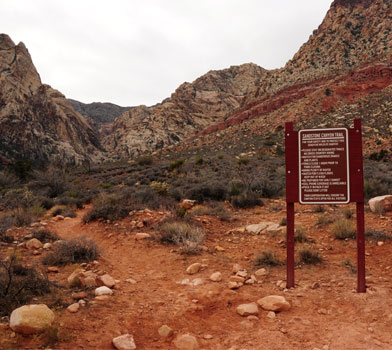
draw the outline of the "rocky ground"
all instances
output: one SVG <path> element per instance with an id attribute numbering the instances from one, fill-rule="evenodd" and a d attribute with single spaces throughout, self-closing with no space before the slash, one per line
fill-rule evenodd
<path id="1" fill-rule="evenodd" d="M 53 328 L 57 331 L 50 340 L 47 335 L 24 336 L 13 332 L 8 325 L 8 319 L 2 319 L 0 326 L 0 348 L 38 348 L 43 347 L 65 349 L 113 349 L 112 339 L 124 334 L 132 334 L 137 349 L 212 349 L 219 350 L 262 349 L 356 349 L 390 349 L 392 345 L 390 329 L 392 325 L 390 240 L 368 240 L 366 250 L 367 294 L 356 294 L 356 275 L 352 272 L 356 261 L 356 244 L 354 240 L 336 240 L 331 233 L 331 225 L 316 226 L 319 215 L 337 218 L 343 215 L 343 207 L 328 207 L 326 213 L 316 213 L 313 207 L 296 205 L 296 224 L 306 229 L 309 239 L 315 240 L 307 244 L 320 253 L 324 260 L 322 264 L 298 266 L 296 270 L 296 285 L 294 289 L 285 289 L 285 266 L 267 267 L 265 272 L 253 264 L 259 252 L 270 250 L 276 252 L 280 259 L 285 259 L 285 245 L 284 228 L 253 233 L 243 229 L 248 225 L 269 222 L 279 224 L 285 216 L 285 204 L 283 200 L 269 200 L 265 206 L 249 210 L 231 211 L 231 219 L 227 223 L 211 216 L 196 216 L 207 234 L 203 242 L 203 251 L 198 255 L 182 255 L 174 245 L 164 245 L 141 233 L 156 234 L 153 228 L 167 213 L 145 211 L 137 212 L 117 223 L 96 222 L 84 225 L 82 218 L 88 208 L 79 211 L 76 218 L 47 221 L 47 226 L 66 240 L 84 234 L 97 243 L 102 253 L 99 261 L 81 266 L 88 274 L 97 274 L 110 285 L 112 294 L 96 297 L 93 289 L 66 288 L 60 292 L 64 307 L 55 308 L 56 319 Z M 392 215 L 381 216 L 366 212 L 366 227 L 390 234 Z M 260 299 L 272 295 L 284 296 L 291 308 L 278 312 L 263 310 Z M 60 267 L 57 272 L 49 272 L 49 279 L 66 284 L 68 277 L 79 266 Z M 21 248 L 26 261 L 32 264 L 45 254 L 43 248 L 37 251 Z M 67 307 L 81 299 L 79 306 Z M 38 299 L 32 303 L 46 302 Z"/>

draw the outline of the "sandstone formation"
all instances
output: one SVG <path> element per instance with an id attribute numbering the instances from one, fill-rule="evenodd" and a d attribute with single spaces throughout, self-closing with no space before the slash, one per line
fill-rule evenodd
<path id="1" fill-rule="evenodd" d="M 17 45 L 6 34 L 0 34 L 0 41 L 0 156 L 10 160 L 25 159 L 42 162 L 49 161 L 58 161 L 77 164 L 85 161 L 98 160 L 101 155 L 102 148 L 96 135 L 83 116 L 77 113 L 61 93 L 42 83 L 39 75 L 34 66 L 28 50 L 22 42 Z"/>

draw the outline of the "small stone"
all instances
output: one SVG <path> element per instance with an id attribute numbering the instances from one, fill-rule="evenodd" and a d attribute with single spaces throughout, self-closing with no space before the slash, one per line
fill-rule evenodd
<path id="1" fill-rule="evenodd" d="M 258 277 L 267 276 L 268 274 L 267 270 L 264 268 L 260 268 L 262 269 L 258 269 L 254 274 L 256 274 L 254 275 Z"/>
<path id="2" fill-rule="evenodd" d="M 26 245 L 25 243 L 27 249 L 34 250 L 39 249 L 43 247 L 43 245 L 38 239 L 34 238 L 33 238 L 28 241 L 27 240 Z"/>
<path id="3" fill-rule="evenodd" d="M 380 246 L 384 245 L 384 242 L 383 241 L 379 241 L 378 240 L 377 245 Z"/>
<path id="4" fill-rule="evenodd" d="M 276 316 L 275 312 L 271 311 L 269 311 L 267 315 L 267 317 L 271 319 L 275 319 L 276 317 Z"/>
<path id="5" fill-rule="evenodd" d="M 56 222 L 64 220 L 64 216 L 60 215 L 58 215 L 54 217 L 53 220 L 54 221 Z"/>
<path id="6" fill-rule="evenodd" d="M 236 274 L 236 276 L 239 276 L 245 278 L 249 275 L 248 274 L 246 270 L 241 270 L 243 271 L 238 271 Z"/>
<path id="7" fill-rule="evenodd" d="M 119 350 L 134 350 L 136 349 L 136 345 L 135 345 L 133 336 L 129 334 L 126 334 L 122 335 L 112 339 L 112 342 L 114 347 Z"/>
<path id="8" fill-rule="evenodd" d="M 199 272 L 202 266 L 200 263 L 193 263 L 195 264 L 191 264 L 186 270 L 187 273 L 191 275 L 196 273 Z"/>
<path id="9" fill-rule="evenodd" d="M 181 334 L 183 335 L 178 335 L 174 342 L 175 347 L 179 350 L 195 350 L 199 349 L 199 346 L 196 338 L 193 336 L 189 334 Z"/>
<path id="10" fill-rule="evenodd" d="M 136 233 L 135 235 L 135 239 L 138 240 L 142 240 L 147 239 L 151 237 L 151 235 L 147 233 Z"/>
<path id="11" fill-rule="evenodd" d="M 245 279 L 246 278 L 242 277 L 236 275 L 234 276 L 230 276 L 230 281 L 235 282 L 237 282 L 244 283 Z"/>
<path id="12" fill-rule="evenodd" d="M 283 296 L 272 295 L 259 299 L 257 302 L 264 310 L 277 312 L 289 310 L 291 306 Z"/>
<path id="13" fill-rule="evenodd" d="M 224 248 L 218 245 L 216 247 L 215 245 L 215 250 L 219 252 L 223 252 L 226 250 Z"/>
<path id="14" fill-rule="evenodd" d="M 203 279 L 199 278 L 197 278 L 193 280 L 192 283 L 193 286 L 198 286 L 203 284 L 203 282 L 204 284 Z"/>
<path id="15" fill-rule="evenodd" d="M 95 296 L 110 295 L 114 294 L 113 293 L 113 291 L 109 288 L 105 286 L 101 286 L 103 287 L 96 288 L 95 291 Z"/>
<path id="16" fill-rule="evenodd" d="M 231 289 L 237 289 L 241 287 L 240 283 L 231 281 L 229 282 L 228 283 L 228 288 Z"/>
<path id="17" fill-rule="evenodd" d="M 86 305 L 86 301 L 82 299 L 77 302 L 81 305 L 80 306 L 84 307 Z"/>
<path id="18" fill-rule="evenodd" d="M 87 292 L 83 291 L 79 292 L 76 292 L 71 294 L 72 299 L 77 300 L 86 298 L 88 296 Z"/>
<path id="19" fill-rule="evenodd" d="M 202 337 L 206 340 L 210 340 L 213 339 L 213 336 L 209 334 L 207 334 Z"/>
<path id="20" fill-rule="evenodd" d="M 132 284 L 136 284 L 137 282 L 137 281 L 131 278 L 127 279 L 124 281 Z"/>
<path id="21" fill-rule="evenodd" d="M 81 285 L 81 276 L 83 272 L 81 268 L 76 268 L 67 279 L 68 283 L 70 287 L 79 286 Z"/>
<path id="22" fill-rule="evenodd" d="M 212 274 L 211 273 L 210 280 L 214 282 L 218 282 L 222 280 L 222 276 L 221 272 L 216 272 Z"/>
<path id="23" fill-rule="evenodd" d="M 100 296 L 96 296 L 94 299 L 94 300 L 99 301 L 104 301 L 109 299 L 109 295 L 98 295 Z"/>
<path id="24" fill-rule="evenodd" d="M 235 274 L 240 271 L 244 269 L 243 268 L 240 264 L 234 264 L 232 270 L 233 273 Z"/>
<path id="25" fill-rule="evenodd" d="M 238 314 L 242 316 L 257 315 L 259 311 L 258 308 L 257 304 L 253 302 L 253 303 L 246 304 L 242 304 L 238 306 L 236 310 Z"/>
<path id="26" fill-rule="evenodd" d="M 105 274 L 101 276 L 100 275 L 99 279 L 103 284 L 105 286 L 109 288 L 113 288 L 114 287 L 116 283 L 113 277 L 112 278 L 109 274 Z"/>
<path id="27" fill-rule="evenodd" d="M 320 286 L 319 282 L 315 282 L 311 285 L 311 289 L 315 289 L 320 288 Z"/>
<path id="28" fill-rule="evenodd" d="M 255 315 L 251 315 L 246 318 L 250 321 L 257 321 L 260 319 Z"/>
<path id="29" fill-rule="evenodd" d="M 52 244 L 50 243 L 46 243 L 42 246 L 44 247 L 42 248 L 47 250 L 51 248 L 52 246 Z"/>
<path id="30" fill-rule="evenodd" d="M 158 330 L 158 332 L 161 337 L 165 338 L 169 337 L 173 335 L 173 331 L 170 327 L 166 325 L 162 325 Z"/>
<path id="31" fill-rule="evenodd" d="M 72 304 L 67 307 L 67 311 L 69 311 L 71 313 L 75 313 L 79 310 L 80 306 L 79 303 L 74 303 Z"/>
<path id="32" fill-rule="evenodd" d="M 319 309 L 318 312 L 319 314 L 323 315 L 327 315 L 327 313 L 328 313 L 326 309 L 322 308 L 323 309 Z"/>
<path id="33" fill-rule="evenodd" d="M 50 267 L 48 267 L 47 270 L 49 273 L 58 273 L 60 271 L 58 267 L 52 266 Z"/>

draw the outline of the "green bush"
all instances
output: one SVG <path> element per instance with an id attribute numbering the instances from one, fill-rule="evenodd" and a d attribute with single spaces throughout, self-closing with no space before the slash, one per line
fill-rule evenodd
<path id="1" fill-rule="evenodd" d="M 179 168 L 185 163 L 185 159 L 181 158 L 180 158 L 176 160 L 173 160 L 170 164 L 170 170 L 178 169 Z"/>
<path id="2" fill-rule="evenodd" d="M 170 187 L 168 183 L 167 182 L 163 182 L 153 181 L 152 183 L 151 181 L 150 187 L 157 193 L 161 195 L 167 195 L 168 192 Z"/>
<path id="3" fill-rule="evenodd" d="M 35 238 L 42 242 L 43 243 L 49 242 L 53 242 L 59 240 L 60 238 L 57 234 L 50 230 L 46 228 L 39 228 L 41 229 L 37 229 L 32 232 L 33 236 L 33 238 Z"/>
<path id="4" fill-rule="evenodd" d="M 187 196 L 189 198 L 197 201 L 201 203 L 207 200 L 211 200 L 222 201 L 226 199 L 227 193 L 226 189 L 222 183 L 212 182 L 213 183 L 200 184 L 193 187 L 188 191 Z"/>
<path id="5" fill-rule="evenodd" d="M 101 194 L 97 199 L 93 201 L 93 208 L 91 209 L 84 215 L 83 220 L 86 223 L 100 219 L 109 220 L 114 221 L 126 217 L 130 211 L 130 207 L 129 203 L 125 203 L 121 197 L 117 195 L 107 195 Z"/>

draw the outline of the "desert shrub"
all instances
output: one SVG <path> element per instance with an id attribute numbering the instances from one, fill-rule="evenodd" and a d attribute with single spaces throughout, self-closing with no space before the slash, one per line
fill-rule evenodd
<path id="1" fill-rule="evenodd" d="M 33 220 L 33 215 L 23 208 L 17 208 L 10 213 L 3 216 L 2 219 L 5 223 L 6 221 L 9 226 L 9 227 L 14 226 L 19 227 L 26 226 L 31 224 Z"/>
<path id="2" fill-rule="evenodd" d="M 179 168 L 185 163 L 185 159 L 181 158 L 174 160 L 170 163 L 170 167 L 169 165 L 170 170 L 178 169 Z"/>
<path id="3" fill-rule="evenodd" d="M 33 173 L 33 180 L 29 184 L 29 188 L 38 193 L 45 196 L 50 198 L 54 198 L 59 196 L 68 190 L 70 185 L 67 180 L 65 172 L 63 170 L 53 167 L 49 167 L 48 169 L 40 170 L 35 170 Z"/>
<path id="4" fill-rule="evenodd" d="M 27 209 L 28 213 L 29 213 L 34 217 L 42 217 L 46 212 L 45 208 L 42 207 L 40 202 L 39 201 L 35 201 L 32 206 Z"/>
<path id="5" fill-rule="evenodd" d="M 219 203 L 211 202 L 209 206 L 198 206 L 193 209 L 190 214 L 193 216 L 200 216 L 205 215 L 218 217 L 220 220 L 225 221 L 230 221 L 230 217 L 231 217 L 230 213 L 225 207 L 222 203 Z"/>
<path id="6" fill-rule="evenodd" d="M 244 191 L 246 187 L 243 181 L 235 178 L 229 183 L 230 188 L 229 192 L 231 196 L 236 196 L 240 194 Z"/>
<path id="7" fill-rule="evenodd" d="M 316 225 L 321 226 L 325 226 L 333 222 L 334 220 L 331 216 L 327 215 L 323 214 L 325 215 L 319 215 L 317 218 Z"/>
<path id="8" fill-rule="evenodd" d="M 198 156 L 195 158 L 195 164 L 200 165 L 202 165 L 204 163 L 204 159 L 202 157 Z"/>
<path id="9" fill-rule="evenodd" d="M 323 259 L 319 252 L 311 249 L 312 248 L 306 247 L 301 247 L 298 252 L 299 258 L 299 264 L 304 264 L 308 265 L 311 264 L 318 264 L 323 262 Z"/>
<path id="10" fill-rule="evenodd" d="M 48 210 L 52 208 L 55 204 L 54 200 L 50 198 L 44 197 L 37 197 L 37 201 L 41 204 L 39 205 L 46 210 Z"/>
<path id="11" fill-rule="evenodd" d="M 264 251 L 258 254 L 257 254 L 254 261 L 254 265 L 258 267 L 259 266 L 272 266 L 270 267 L 283 265 L 283 263 L 278 257 L 276 253 L 271 251 Z"/>
<path id="12" fill-rule="evenodd" d="M 354 213 L 352 209 L 348 208 L 344 208 L 342 211 L 342 213 L 344 217 L 344 218 L 349 219 L 351 219 L 352 218 Z"/>
<path id="13" fill-rule="evenodd" d="M 151 181 L 150 187 L 157 193 L 161 195 L 167 195 L 168 192 L 170 187 L 168 183 L 167 182 L 163 182 L 153 181 L 152 183 Z"/>
<path id="14" fill-rule="evenodd" d="M 317 206 L 313 206 L 312 211 L 314 213 L 324 213 L 326 210 L 325 206 L 321 205 L 315 205 Z"/>
<path id="15" fill-rule="evenodd" d="M 356 273 L 356 269 L 357 270 L 355 265 L 351 263 L 351 262 L 350 258 L 348 258 L 342 261 L 342 265 L 346 267 L 354 274 Z"/>
<path id="16" fill-rule="evenodd" d="M 13 226 L 14 226 L 14 221 L 12 216 L 7 214 L 0 217 L 0 242 L 4 242 L 9 243 L 13 242 L 14 238 L 13 236 L 8 233 L 7 234 L 7 230 Z"/>
<path id="17" fill-rule="evenodd" d="M 13 188 L 17 186 L 20 182 L 18 178 L 13 174 L 10 172 L 0 171 L 0 188 L 5 189 Z"/>
<path id="18" fill-rule="evenodd" d="M 295 228 L 294 239 L 294 241 L 299 243 L 312 242 L 313 240 L 309 238 L 308 237 L 306 229 L 300 226 L 299 226 Z"/>
<path id="19" fill-rule="evenodd" d="M 41 228 L 37 229 L 32 232 L 33 238 L 35 238 L 42 242 L 43 243 L 49 242 L 53 242 L 59 240 L 60 238 L 57 234 L 50 230 L 46 228 Z"/>
<path id="20" fill-rule="evenodd" d="M 197 201 L 201 203 L 207 200 L 222 201 L 226 199 L 227 194 L 226 189 L 222 183 L 214 182 L 210 183 L 200 184 L 193 187 L 188 191 L 187 196 L 189 198 Z"/>
<path id="21" fill-rule="evenodd" d="M 151 156 L 147 155 L 143 156 L 142 156 L 137 159 L 137 164 L 140 166 L 151 165 L 153 162 L 153 158 Z"/>
<path id="22" fill-rule="evenodd" d="M 6 258 L 0 260 L 0 316 L 8 316 L 12 310 L 29 302 L 34 297 L 43 295 L 50 292 L 50 283 L 47 278 L 31 267 L 25 267 L 20 264 L 16 254 L 14 252 Z"/>
<path id="23" fill-rule="evenodd" d="M 27 160 L 18 160 L 15 162 L 9 168 L 10 172 L 14 174 L 20 179 L 24 181 L 31 175 L 32 169 L 32 165 L 31 161 Z"/>
<path id="24" fill-rule="evenodd" d="M 158 239 L 161 243 L 165 243 L 174 244 L 179 246 L 182 253 L 190 254 L 194 254 L 200 251 L 200 244 L 203 239 L 205 234 L 202 228 L 197 226 L 190 225 L 189 223 L 182 221 L 174 221 L 165 223 L 160 227 L 158 235 Z"/>
<path id="25" fill-rule="evenodd" d="M 100 186 L 102 189 L 109 189 L 113 187 L 114 186 L 113 183 L 101 183 Z"/>
<path id="26" fill-rule="evenodd" d="M 123 218 L 127 216 L 130 210 L 130 206 L 128 202 L 121 196 L 112 194 L 110 195 L 101 194 L 93 203 L 93 208 L 84 215 L 83 220 L 86 223 L 100 219 L 109 220 L 117 220 Z"/>
<path id="27" fill-rule="evenodd" d="M 388 240 L 392 239 L 392 236 L 387 234 L 382 231 L 371 228 L 367 228 L 365 231 L 365 237 L 370 240 L 377 241 L 384 240 Z"/>
<path id="28" fill-rule="evenodd" d="M 248 165 L 250 161 L 248 158 L 240 158 L 237 160 L 237 164 L 240 165 Z"/>
<path id="29" fill-rule="evenodd" d="M 253 192 L 244 192 L 237 196 L 234 196 L 231 201 L 232 205 L 237 208 L 251 208 L 256 206 L 260 206 L 264 205 L 263 201 L 262 201 L 257 193 Z"/>
<path id="30" fill-rule="evenodd" d="M 99 256 L 99 251 L 98 247 L 94 241 L 88 239 L 83 236 L 77 237 L 70 240 L 66 240 L 60 241 L 54 245 L 54 250 L 46 255 L 41 261 L 46 265 L 54 265 L 59 266 L 78 263 L 89 262 L 96 260 Z"/>
<path id="31" fill-rule="evenodd" d="M 336 238 L 342 240 L 350 238 L 355 238 L 356 236 L 356 231 L 351 221 L 350 221 L 346 219 L 341 219 L 337 221 L 336 221 L 333 227 L 333 233 L 335 237 Z"/>
<path id="32" fill-rule="evenodd" d="M 15 209 L 19 207 L 23 207 L 26 208 L 32 205 L 35 201 L 33 193 L 26 187 L 22 187 L 24 188 L 11 189 L 7 191 L 1 195 L 1 199 L 0 206 L 5 210 Z"/>
<path id="33" fill-rule="evenodd" d="M 287 218 L 285 217 L 283 217 L 280 223 L 280 226 L 286 226 L 287 224 Z"/>
<path id="34" fill-rule="evenodd" d="M 54 216 L 61 215 L 65 217 L 75 218 L 76 217 L 76 213 L 72 208 L 66 207 L 65 208 L 59 207 L 60 208 L 56 208 L 52 213 L 53 218 Z"/>

